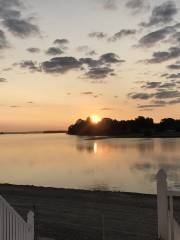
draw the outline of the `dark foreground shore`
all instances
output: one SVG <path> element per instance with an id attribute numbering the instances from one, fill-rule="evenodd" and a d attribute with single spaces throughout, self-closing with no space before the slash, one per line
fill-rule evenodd
<path id="1" fill-rule="evenodd" d="M 157 217 L 156 196 L 154 195 L 135 194 L 131 193 L 109 192 L 74 190 L 57 189 L 53 188 L 47 188 L 28 186 L 19 186 L 3 184 L 4 185 L 0 185 L 0 193 L 25 219 L 27 211 L 35 207 L 35 225 L 36 237 L 45 237 L 56 240 L 67 240 L 71 239 L 76 240 L 100 239 L 109 240 L 125 239 L 132 240 L 153 240 L 157 239 Z M 176 208 L 180 214 L 180 204 L 176 203 Z"/>

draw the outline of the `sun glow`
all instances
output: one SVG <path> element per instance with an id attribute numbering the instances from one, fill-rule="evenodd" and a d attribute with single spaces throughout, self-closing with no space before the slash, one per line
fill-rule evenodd
<path id="1" fill-rule="evenodd" d="M 100 117 L 96 115 L 92 115 L 91 118 L 92 123 L 96 124 L 101 121 L 101 118 Z"/>

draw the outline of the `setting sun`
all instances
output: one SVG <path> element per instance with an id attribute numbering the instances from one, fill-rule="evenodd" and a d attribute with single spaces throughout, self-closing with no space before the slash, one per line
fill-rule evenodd
<path id="1" fill-rule="evenodd" d="M 91 118 L 92 123 L 96 124 L 101 121 L 101 118 L 100 117 L 96 115 L 92 115 Z"/>

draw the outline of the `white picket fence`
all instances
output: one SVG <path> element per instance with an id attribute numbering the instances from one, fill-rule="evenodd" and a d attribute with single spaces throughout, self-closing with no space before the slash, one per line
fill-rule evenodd
<path id="1" fill-rule="evenodd" d="M 0 240 L 34 240 L 34 212 L 30 211 L 27 216 L 27 222 L 16 212 L 2 196 L 0 196 Z"/>
<path id="2" fill-rule="evenodd" d="M 158 239 L 163 240 L 180 240 L 180 227 L 174 217 L 173 200 L 174 195 L 175 196 L 180 196 L 180 190 L 172 188 L 167 187 L 167 176 L 165 171 L 161 169 L 157 174 L 157 199 L 158 219 Z"/>

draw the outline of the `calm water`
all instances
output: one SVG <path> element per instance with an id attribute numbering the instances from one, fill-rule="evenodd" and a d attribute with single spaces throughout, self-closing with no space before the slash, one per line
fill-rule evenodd
<path id="1" fill-rule="evenodd" d="M 155 174 L 159 168 L 166 168 L 168 173 L 170 184 L 180 183 L 180 139 L 114 139 L 88 140 L 84 138 L 73 136 L 69 136 L 65 134 L 34 134 L 30 135 L 0 135 L 0 182 L 5 183 L 24 184 L 70 188 L 115 190 L 137 192 L 155 192 Z"/>

